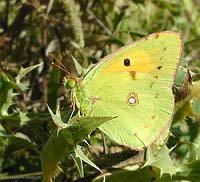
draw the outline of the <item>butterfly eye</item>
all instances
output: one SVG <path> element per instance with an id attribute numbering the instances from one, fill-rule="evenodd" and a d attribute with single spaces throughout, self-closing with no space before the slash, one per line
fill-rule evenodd
<path id="1" fill-rule="evenodd" d="M 124 58 L 124 65 L 126 66 L 130 66 L 130 59 L 126 58 L 125 60 Z"/>

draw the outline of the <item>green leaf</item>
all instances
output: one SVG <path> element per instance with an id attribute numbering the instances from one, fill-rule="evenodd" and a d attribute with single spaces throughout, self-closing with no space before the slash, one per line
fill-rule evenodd
<path id="1" fill-rule="evenodd" d="M 60 130 L 68 127 L 70 125 L 66 123 L 63 123 L 60 112 L 60 109 L 58 105 L 56 112 L 56 113 L 55 115 L 47 104 L 48 110 L 49 112 L 55 125 L 57 126 L 57 134 L 58 134 Z"/>
<path id="2" fill-rule="evenodd" d="M 152 152 L 150 147 L 147 151 L 146 162 L 144 166 L 152 166 L 156 167 L 160 169 L 160 175 L 161 177 L 164 173 L 168 173 L 171 176 L 176 173 L 176 169 L 177 170 L 173 163 L 173 162 L 170 157 L 169 153 L 172 151 L 168 149 L 166 145 L 163 145 L 159 152 L 155 155 L 154 156 Z"/>
<path id="3" fill-rule="evenodd" d="M 0 102 L 0 119 L 3 115 L 4 116 L 10 115 L 8 113 L 8 108 L 13 104 L 12 102 L 13 96 L 14 98 L 17 94 L 18 93 L 13 93 L 13 89 L 16 88 L 16 84 L 14 82 L 10 81 L 10 80 L 7 75 L 2 72 L 0 74 L 0 99 L 1 97 Z"/>
<path id="4" fill-rule="evenodd" d="M 17 129 L 20 125 L 20 117 L 18 113 L 14 113 L 12 114 L 3 116 L 0 118 L 0 122 L 4 129 L 7 133 L 11 133 Z"/>
<path id="5" fill-rule="evenodd" d="M 183 69 L 178 69 L 176 74 L 175 81 L 175 85 L 179 86 L 183 83 L 184 77 L 186 73 L 186 71 L 183 67 Z"/>
<path id="6" fill-rule="evenodd" d="M 124 46 L 125 45 L 124 42 L 118 39 L 111 38 L 107 40 L 107 43 L 110 43 L 115 44 L 119 46 Z"/>
<path id="7" fill-rule="evenodd" d="M 198 99 L 200 95 L 200 81 L 196 81 L 191 84 L 189 90 L 189 95 L 184 99 L 180 101 L 175 104 L 175 109 L 173 119 L 173 123 L 178 121 L 182 121 L 186 116 L 198 116 L 199 113 L 198 108 L 199 106 Z M 192 106 L 191 102 L 195 104 Z"/>
<path id="8" fill-rule="evenodd" d="M 193 82 L 191 88 L 190 87 L 190 92 L 191 92 L 188 99 L 193 100 L 193 101 L 197 100 L 200 95 L 200 80 L 198 81 Z"/>
<path id="9" fill-rule="evenodd" d="M 60 131 L 58 135 L 57 136 L 57 132 L 55 129 L 53 132 L 50 136 L 48 140 L 45 144 L 41 151 L 40 155 L 42 166 L 44 178 L 44 181 L 50 181 L 53 176 L 54 176 L 56 172 L 59 168 L 58 166 L 58 162 L 68 155 L 70 154 L 73 149 L 74 145 L 73 139 L 71 133 L 66 129 L 64 129 Z"/>
<path id="10" fill-rule="evenodd" d="M 21 67 L 20 71 L 16 78 L 16 85 L 23 91 L 27 89 L 28 88 L 28 84 L 24 83 L 21 82 L 21 79 L 27 74 L 31 71 L 41 66 L 43 63 L 41 63 L 39 64 L 25 68 Z"/>
<path id="11" fill-rule="evenodd" d="M 181 180 L 185 180 L 195 182 L 199 182 L 200 180 L 200 160 L 196 160 L 196 161 L 189 163 L 185 164 L 181 167 L 177 173 L 173 178 L 174 182 L 176 179 L 176 181 Z"/>
<path id="12" fill-rule="evenodd" d="M 2 125 L 0 125 L 0 137 L 2 137 L 6 136 L 6 134 L 4 128 L 3 129 Z"/>
<path id="13" fill-rule="evenodd" d="M 175 104 L 175 112 L 173 116 L 173 123 L 181 121 L 183 121 L 186 116 L 195 116 L 194 112 L 192 108 L 192 106 L 190 102 L 186 100 L 184 100 Z"/>
<path id="14" fill-rule="evenodd" d="M 76 115 L 77 116 L 73 117 L 70 123 L 71 123 L 71 126 L 69 126 L 69 131 L 71 131 L 73 139 L 75 143 L 78 143 L 82 141 L 93 131 L 101 125 L 108 121 L 113 119 L 113 117 L 80 117 L 80 118 Z"/>
<path id="15" fill-rule="evenodd" d="M 99 117 L 82 117 L 78 118 L 77 116 L 73 117 L 70 122 L 69 125 L 63 123 L 60 115 L 59 108 L 59 106 L 55 115 L 53 113 L 49 107 L 49 111 L 57 127 L 51 135 L 49 139 L 44 146 L 41 153 L 41 159 L 44 173 L 44 177 L 46 181 L 50 180 L 58 169 L 58 162 L 63 159 L 66 155 L 72 153 L 75 143 L 81 142 L 83 140 L 95 129 L 102 124 L 111 119 L 113 118 L 111 117 L 107 117 L 103 118 Z M 79 148 L 76 151 L 77 156 L 81 158 L 84 161 L 93 165 L 94 166 L 86 156 L 85 157 L 83 153 L 82 154 Z M 61 129 L 58 133 L 57 131 L 59 127 Z"/>
<path id="16" fill-rule="evenodd" d="M 81 146 L 77 145 L 75 149 L 76 156 L 80 157 L 81 161 L 82 160 L 96 169 L 101 172 L 101 169 L 88 158 L 83 152 L 81 148 Z"/>
<path id="17" fill-rule="evenodd" d="M 195 114 L 199 119 L 200 115 L 200 97 L 198 97 L 196 101 L 194 103 L 192 107 L 193 107 L 193 110 Z"/>
<path id="18" fill-rule="evenodd" d="M 74 154 L 71 154 L 71 156 L 73 159 L 78 169 L 80 176 L 80 177 L 84 177 L 84 172 L 83 163 L 80 157 Z"/>
<path id="19" fill-rule="evenodd" d="M 75 58 L 71 55 L 73 61 L 77 72 L 80 76 L 81 75 L 84 73 L 84 69 Z"/>
<path id="20" fill-rule="evenodd" d="M 9 145 L 6 150 L 8 154 L 9 153 L 12 153 L 16 151 L 18 151 L 24 149 L 29 149 L 33 150 L 37 153 L 39 154 L 39 152 L 35 143 L 32 142 L 28 136 L 22 133 L 18 132 L 16 134 L 12 135 L 9 136 L 10 141 Z"/>
<path id="21" fill-rule="evenodd" d="M 9 107 L 13 104 L 12 101 L 13 97 L 14 97 L 19 94 L 15 93 L 13 93 L 13 89 L 9 89 L 5 94 L 5 95 L 2 96 L 0 100 L 0 118 L 1 116 L 5 116 L 9 115 L 8 112 Z"/>
<path id="22" fill-rule="evenodd" d="M 188 147 L 188 155 L 186 156 L 186 160 L 187 159 L 189 163 L 193 162 L 197 160 L 200 160 L 200 143 L 198 140 L 197 142 L 199 143 L 190 143 L 192 142 L 187 143 Z"/>
<path id="23" fill-rule="evenodd" d="M 2 96 L 3 93 L 10 89 L 16 88 L 16 87 L 15 83 L 11 81 L 5 73 L 1 71 L 0 74 L 0 95 Z"/>

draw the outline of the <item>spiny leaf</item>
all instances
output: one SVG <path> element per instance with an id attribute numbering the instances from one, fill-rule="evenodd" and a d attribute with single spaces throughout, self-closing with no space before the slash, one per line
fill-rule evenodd
<path id="1" fill-rule="evenodd" d="M 46 181 L 51 180 L 55 173 L 58 168 L 57 164 L 61 160 L 68 154 L 72 153 L 73 149 L 75 145 L 75 141 L 77 143 L 83 141 L 91 132 L 102 124 L 111 119 L 113 118 L 111 117 L 107 117 L 103 118 L 97 117 L 82 117 L 78 118 L 77 116 L 72 118 L 70 121 L 69 125 L 62 122 L 61 115 L 60 117 L 59 106 L 55 115 L 53 113 L 49 107 L 49 111 L 57 127 L 60 127 L 61 130 L 58 132 L 56 131 L 57 129 L 52 133 L 49 139 L 44 146 L 41 153 L 41 159 L 44 173 L 44 177 Z M 90 161 L 90 160 L 86 158 L 82 152 L 81 154 L 80 148 L 77 148 L 78 156 L 83 160 L 93 165 L 94 166 Z"/>
<path id="2" fill-rule="evenodd" d="M 37 68 L 43 64 L 44 63 L 41 63 L 39 64 L 25 68 L 21 67 L 20 71 L 16 78 L 16 85 L 23 91 L 27 89 L 28 88 L 28 84 L 24 83 L 21 82 L 21 79 L 27 74 L 31 71 Z"/>
<path id="3" fill-rule="evenodd" d="M 71 156 L 73 159 L 76 165 L 80 175 L 80 177 L 84 177 L 84 171 L 82 159 L 81 160 L 80 156 L 75 155 L 75 153 L 71 154 Z"/>
<path id="4" fill-rule="evenodd" d="M 171 176 L 176 173 L 176 168 L 173 163 L 169 155 L 169 153 L 172 151 L 168 149 L 166 145 L 163 145 L 159 152 L 155 155 L 152 154 L 151 148 L 148 148 L 147 153 L 147 160 L 144 166 L 154 166 L 160 169 L 160 176 L 161 176 L 165 173 L 167 173 L 171 175 Z"/>
<path id="5" fill-rule="evenodd" d="M 0 118 L 1 116 L 5 116 L 9 115 L 8 112 L 9 107 L 14 103 L 12 101 L 13 97 L 14 97 L 19 94 L 15 93 L 13 93 L 13 89 L 9 89 L 9 91 L 8 89 L 6 94 L 5 92 L 5 95 L 1 97 L 0 102 Z"/>
<path id="6" fill-rule="evenodd" d="M 69 125 L 70 124 L 64 123 L 63 123 L 60 113 L 60 109 L 58 105 L 56 112 L 56 113 L 55 115 L 47 104 L 48 110 L 51 116 L 53 121 L 57 127 L 57 135 L 58 135 L 60 130 L 68 127 Z"/>
<path id="7" fill-rule="evenodd" d="M 80 76 L 81 75 L 84 73 L 84 69 L 75 58 L 71 55 L 73 61 L 77 72 Z"/>
<path id="8" fill-rule="evenodd" d="M 8 108 L 12 105 L 12 101 L 13 97 L 14 97 L 18 94 L 17 93 L 13 93 L 13 89 L 16 88 L 16 84 L 9 79 L 7 75 L 2 72 L 0 74 L 0 98 L 1 96 L 0 103 L 0 118 L 4 116 L 10 115 L 8 113 Z"/>
<path id="9" fill-rule="evenodd" d="M 54 130 L 50 137 L 43 147 L 41 152 L 40 155 L 42 166 L 44 177 L 44 181 L 49 182 L 50 182 L 56 171 L 56 170 L 60 169 L 58 167 L 58 162 L 71 153 L 72 149 L 74 145 L 72 136 L 70 132 L 66 129 L 64 129 L 60 131 L 58 135 L 57 134 L 56 130 Z"/>
<path id="10" fill-rule="evenodd" d="M 75 149 L 76 156 L 80 157 L 81 161 L 82 160 L 96 169 L 101 172 L 101 169 L 88 158 L 83 152 L 81 148 L 81 146 L 77 145 Z"/>
<path id="11" fill-rule="evenodd" d="M 69 128 L 70 132 L 71 130 L 72 136 L 73 138 L 75 143 L 78 143 L 83 140 L 93 131 L 101 125 L 110 120 L 114 118 L 112 117 L 80 117 L 76 116 L 72 118 L 71 123 L 72 124 Z"/>

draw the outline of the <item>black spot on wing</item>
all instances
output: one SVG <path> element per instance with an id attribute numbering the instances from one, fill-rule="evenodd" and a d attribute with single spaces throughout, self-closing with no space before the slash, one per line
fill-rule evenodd
<path id="1" fill-rule="evenodd" d="M 162 66 L 158 66 L 157 68 L 156 66 L 156 69 L 161 70 Z"/>
<path id="2" fill-rule="evenodd" d="M 124 66 L 130 66 L 131 64 L 131 63 L 130 59 L 126 58 L 124 60 Z"/>

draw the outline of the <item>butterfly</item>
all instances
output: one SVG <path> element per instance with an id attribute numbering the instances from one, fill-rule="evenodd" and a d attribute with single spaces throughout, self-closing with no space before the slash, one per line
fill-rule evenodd
<path id="1" fill-rule="evenodd" d="M 100 126 L 99 129 L 117 143 L 130 147 L 137 150 L 141 150 L 149 146 L 153 143 L 169 128 L 174 106 L 174 97 L 172 91 L 172 87 L 181 57 L 183 44 L 182 39 L 179 33 L 168 31 L 153 33 L 123 47 L 108 55 L 97 63 L 83 78 L 73 91 L 76 104 L 79 109 L 81 114 L 85 116 L 96 116 L 101 117 L 112 116 L 113 119 Z"/>

